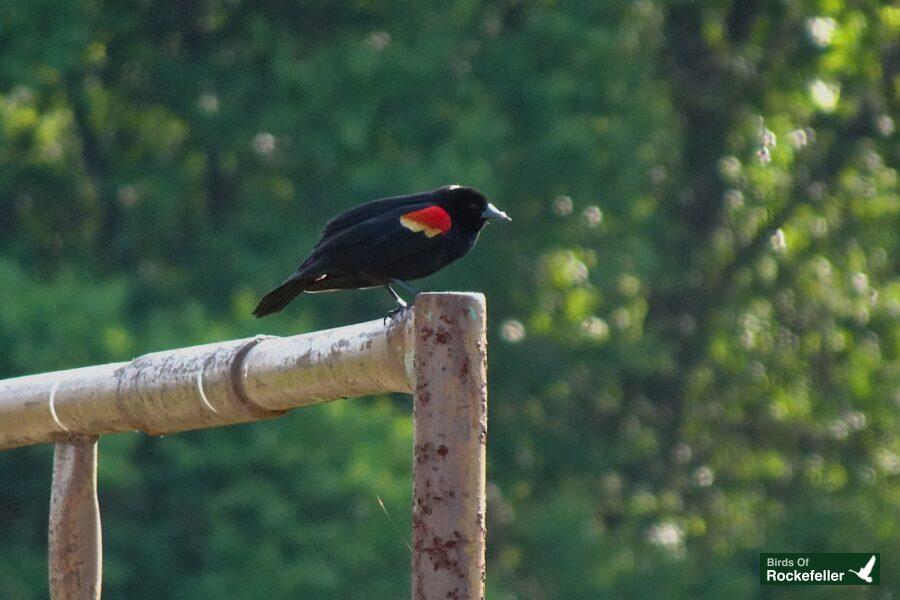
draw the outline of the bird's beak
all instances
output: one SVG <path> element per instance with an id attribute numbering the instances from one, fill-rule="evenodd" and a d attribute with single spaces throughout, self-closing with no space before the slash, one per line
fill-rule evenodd
<path id="1" fill-rule="evenodd" d="M 481 214 L 482 218 L 487 220 L 498 219 L 506 221 L 511 221 L 511 219 L 504 211 L 500 210 L 490 202 Z"/>

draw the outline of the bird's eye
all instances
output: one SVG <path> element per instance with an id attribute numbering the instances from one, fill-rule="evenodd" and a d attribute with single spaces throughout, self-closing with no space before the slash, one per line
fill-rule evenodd
<path id="1" fill-rule="evenodd" d="M 470 209 L 476 210 L 478 209 L 478 205 L 477 204 L 473 202 L 474 203 L 470 203 Z"/>

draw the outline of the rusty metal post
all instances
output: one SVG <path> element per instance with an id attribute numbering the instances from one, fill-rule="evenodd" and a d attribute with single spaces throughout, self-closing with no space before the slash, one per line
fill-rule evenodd
<path id="1" fill-rule="evenodd" d="M 487 423 L 485 298 L 482 294 L 442 293 L 418 295 L 414 310 L 414 336 L 415 378 L 414 416 L 412 596 L 414 600 L 436 599 L 479 600 L 484 597 L 485 569 L 485 476 Z"/>
<path id="2" fill-rule="evenodd" d="M 54 447 L 54 456 L 49 524 L 49 563 L 50 595 L 53 600 L 96 600 L 100 599 L 102 567 L 101 529 L 97 492 L 97 437 L 71 436 L 57 442 Z"/>

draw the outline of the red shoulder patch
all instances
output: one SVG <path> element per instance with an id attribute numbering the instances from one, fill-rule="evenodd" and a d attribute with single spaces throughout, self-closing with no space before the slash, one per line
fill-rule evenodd
<path id="1" fill-rule="evenodd" d="M 452 222 L 449 214 L 442 208 L 438 206 L 432 206 L 405 214 L 400 217 L 401 225 L 410 230 L 416 232 L 423 232 L 429 237 L 434 237 L 438 235 L 447 233 L 452 228 Z"/>

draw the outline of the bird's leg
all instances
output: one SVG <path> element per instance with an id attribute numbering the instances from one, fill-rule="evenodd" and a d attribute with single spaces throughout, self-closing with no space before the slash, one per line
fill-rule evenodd
<path id="1" fill-rule="evenodd" d="M 413 294 L 413 303 L 415 302 L 415 298 L 422 292 L 408 283 L 399 279 L 395 279 L 390 282 L 399 285 L 407 291 Z"/>
<path id="2" fill-rule="evenodd" d="M 391 286 L 390 284 L 385 284 L 384 287 L 391 295 L 393 299 L 397 302 L 399 306 L 391 310 L 384 318 L 385 324 L 390 318 L 391 320 L 404 310 L 408 308 L 409 306 L 406 301 L 401 298 Z"/>
<path id="3" fill-rule="evenodd" d="M 390 284 L 385 284 L 384 287 L 389 292 L 392 297 L 398 304 L 401 309 L 408 306 L 405 300 L 402 299 L 391 286 Z"/>
<path id="4" fill-rule="evenodd" d="M 403 311 L 411 307 L 411 304 L 414 304 L 416 297 L 422 292 L 405 281 L 398 279 L 392 279 L 391 282 L 384 286 L 399 305 L 399 306 L 389 312 L 385 319 L 392 319 Z M 405 290 L 413 294 L 413 298 L 411 303 L 408 303 L 401 298 L 391 286 L 392 283 L 401 286 Z"/>

